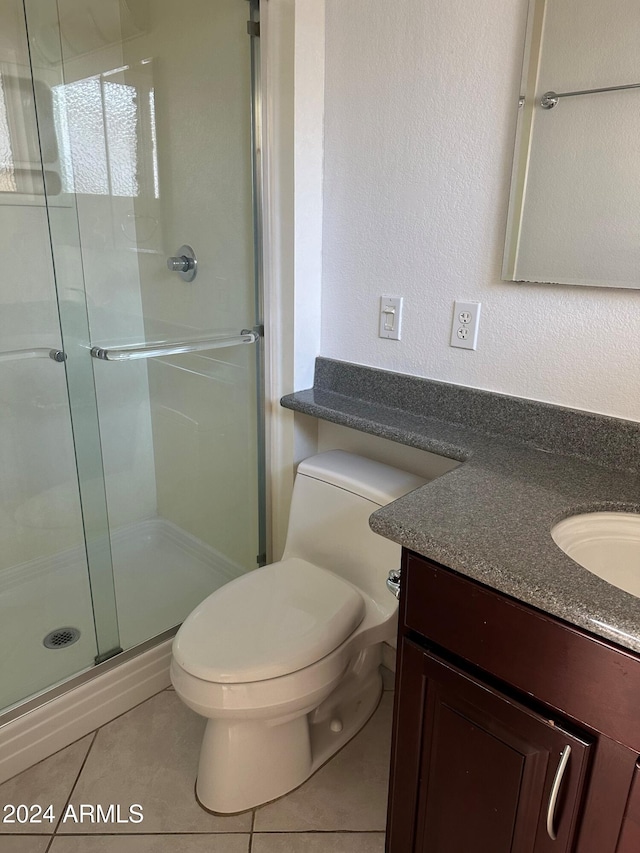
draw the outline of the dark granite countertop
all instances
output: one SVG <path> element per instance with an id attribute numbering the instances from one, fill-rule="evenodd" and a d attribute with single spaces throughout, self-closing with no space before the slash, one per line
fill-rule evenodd
<path id="1" fill-rule="evenodd" d="M 640 435 L 640 424 L 433 382 L 319 358 L 314 388 L 283 397 L 282 406 L 457 460 L 460 466 L 372 514 L 370 524 L 374 531 L 414 551 L 526 603 L 634 651 L 640 652 L 640 600 L 591 574 L 564 554 L 554 543 L 549 532 L 558 520 L 577 513 L 604 510 L 640 512 L 640 475 L 634 468 L 639 462 L 636 444 Z M 463 391 L 474 405 L 464 406 L 457 400 L 457 412 L 475 411 L 468 424 L 442 419 L 443 410 L 450 410 L 451 396 Z M 400 390 L 392 406 L 379 402 L 390 398 L 382 385 L 392 377 L 395 386 L 408 382 L 404 403 Z M 571 441 L 558 452 L 557 443 L 564 440 L 567 429 Z M 533 412 L 540 419 L 533 433 L 530 418 Z M 608 458 L 613 444 L 616 455 Z"/>

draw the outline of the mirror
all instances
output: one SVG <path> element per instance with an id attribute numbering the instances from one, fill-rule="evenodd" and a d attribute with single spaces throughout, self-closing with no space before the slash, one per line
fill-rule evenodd
<path id="1" fill-rule="evenodd" d="M 635 288 L 640 288 L 640 6 L 635 0 L 530 0 L 503 271 L 504 280 Z"/>

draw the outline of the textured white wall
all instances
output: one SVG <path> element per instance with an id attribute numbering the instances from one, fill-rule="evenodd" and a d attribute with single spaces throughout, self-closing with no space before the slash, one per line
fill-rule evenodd
<path id="1" fill-rule="evenodd" d="M 295 300 L 294 345 L 295 353 L 294 380 L 296 387 L 307 387 L 313 383 L 313 365 L 321 346 L 321 328 L 318 320 L 321 310 L 323 166 L 324 72 L 324 0 L 296 0 L 295 19 L 294 110 L 295 114 L 294 155 L 295 210 L 294 257 Z"/>
<path id="2" fill-rule="evenodd" d="M 326 0 L 325 172 L 323 258 L 322 348 L 324 356 L 640 420 L 640 397 L 636 392 L 640 359 L 640 292 L 627 290 L 502 283 L 500 277 L 527 6 L 526 0 L 438 3 L 433 0 Z M 478 351 L 472 352 L 448 347 L 454 298 L 483 302 Z M 386 292 L 406 297 L 402 342 L 377 338 L 378 296 Z"/>

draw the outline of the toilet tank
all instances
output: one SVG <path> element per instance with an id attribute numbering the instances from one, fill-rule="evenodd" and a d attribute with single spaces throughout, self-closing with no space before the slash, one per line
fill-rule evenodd
<path id="1" fill-rule="evenodd" d="M 368 525 L 369 516 L 380 507 L 429 482 L 423 478 L 396 468 L 340 450 L 332 450 L 309 458 L 300 463 L 294 484 L 287 537 L 283 559 L 298 557 L 334 572 L 367 594 L 389 612 L 395 605 L 395 600 L 386 588 L 386 578 L 390 570 L 399 567 L 401 550 L 399 545 L 373 532 Z"/>

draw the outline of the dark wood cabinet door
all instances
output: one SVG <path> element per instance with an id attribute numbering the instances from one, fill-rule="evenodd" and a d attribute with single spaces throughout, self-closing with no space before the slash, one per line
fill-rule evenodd
<path id="1" fill-rule="evenodd" d="M 391 821 L 389 853 L 467 853 L 568 853 L 572 850 L 590 750 L 590 743 L 499 693 L 445 661 L 404 641 L 414 652 L 405 656 L 416 668 L 417 653 L 421 654 L 422 684 L 419 693 L 413 692 L 412 708 L 405 708 L 405 718 L 416 720 L 416 696 L 421 700 L 421 730 L 413 742 L 419 744 L 417 799 L 415 803 L 414 838 L 411 843 Z M 403 777 L 396 765 L 393 785 Z M 401 744 L 394 761 L 402 762 Z M 396 722 L 402 726 L 402 708 Z"/>
<path id="2" fill-rule="evenodd" d="M 640 850 L 640 762 L 636 767 L 624 818 L 622 829 L 616 853 L 638 853 Z"/>

